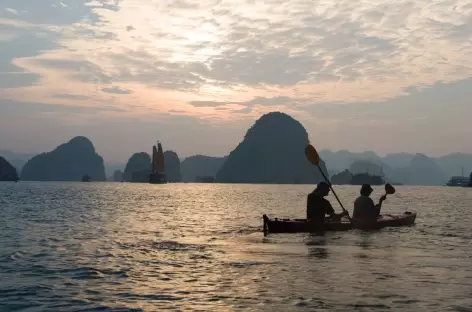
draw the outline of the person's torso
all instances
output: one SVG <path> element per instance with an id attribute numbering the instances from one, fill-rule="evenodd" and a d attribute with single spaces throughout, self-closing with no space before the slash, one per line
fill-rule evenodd
<path id="1" fill-rule="evenodd" d="M 310 219 L 320 219 L 324 220 L 325 214 L 327 209 L 328 201 L 322 197 L 319 196 L 315 193 L 311 193 L 308 195 L 307 204 L 307 218 Z"/>
<path id="2" fill-rule="evenodd" d="M 354 205 L 353 218 L 375 218 L 376 216 L 376 212 L 375 205 L 373 201 L 370 197 L 366 196 L 360 196 L 355 200 Z"/>

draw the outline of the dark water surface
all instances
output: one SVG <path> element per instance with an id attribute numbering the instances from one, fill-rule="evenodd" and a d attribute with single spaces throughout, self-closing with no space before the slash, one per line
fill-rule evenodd
<path id="1" fill-rule="evenodd" d="M 447 188 L 397 187 L 397 194 L 388 197 L 382 212 L 401 213 L 406 210 L 418 212 L 417 225 L 410 227 L 368 232 L 355 231 L 328 233 L 324 236 L 305 234 L 282 234 L 263 236 L 261 214 L 266 213 L 271 217 L 304 217 L 306 195 L 313 186 L 270 185 L 169 184 L 161 185 L 115 183 L 0 183 L 0 311 L 195 311 L 472 311 L 472 188 Z M 337 187 L 337 192 L 350 212 L 358 187 Z M 381 195 L 380 187 L 373 196 L 376 201 Z M 329 196 L 336 208 L 335 199 Z"/>

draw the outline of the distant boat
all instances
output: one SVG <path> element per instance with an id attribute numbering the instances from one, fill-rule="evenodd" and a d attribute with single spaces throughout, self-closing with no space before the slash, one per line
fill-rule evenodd
<path id="1" fill-rule="evenodd" d="M 381 185 L 385 183 L 385 182 L 382 176 L 375 175 L 371 175 L 368 173 L 361 173 L 353 174 L 348 171 L 350 170 L 345 170 L 339 173 L 332 176 L 332 183 L 339 185 L 347 185 L 345 184 L 354 185 L 360 185 L 364 184 L 377 185 Z"/>
<path id="2" fill-rule="evenodd" d="M 162 184 L 167 183 L 166 179 L 165 168 L 164 155 L 162 146 L 160 142 L 158 142 L 157 147 L 157 149 L 155 145 L 153 146 L 152 167 L 151 173 L 149 177 L 149 183 L 154 184 Z"/>
<path id="3" fill-rule="evenodd" d="M 472 185 L 472 172 L 469 180 L 469 178 L 464 176 L 464 172 L 463 167 L 461 171 L 461 176 L 452 176 L 450 180 L 445 184 L 445 186 L 460 187 L 467 187 Z"/>
<path id="4" fill-rule="evenodd" d="M 89 175 L 85 174 L 82 178 L 82 182 L 91 182 L 91 177 Z"/>
<path id="5" fill-rule="evenodd" d="M 215 180 L 213 176 L 198 176 L 197 175 L 195 183 L 196 182 L 197 183 L 214 183 L 214 179 Z"/>
<path id="6" fill-rule="evenodd" d="M 351 179 L 350 184 L 353 185 L 360 185 L 364 184 L 377 185 L 383 185 L 385 182 L 382 176 L 372 175 L 368 173 L 360 173 L 358 174 L 354 174 Z"/>
<path id="7" fill-rule="evenodd" d="M 446 186 L 459 187 L 464 187 L 469 186 L 469 182 L 470 182 L 469 178 L 462 176 L 453 176 L 446 184 Z"/>

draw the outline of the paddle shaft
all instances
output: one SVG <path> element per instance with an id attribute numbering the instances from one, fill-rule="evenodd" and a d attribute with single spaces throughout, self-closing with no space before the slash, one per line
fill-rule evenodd
<path id="1" fill-rule="evenodd" d="M 340 205 L 343 211 L 346 213 L 349 220 L 350 222 L 351 220 L 349 214 L 342 204 L 340 200 L 332 187 L 332 186 L 328 179 L 324 173 L 319 165 L 317 163 L 317 166 L 320 172 L 325 180 L 329 186 L 329 187 L 333 193 L 335 197 Z"/>

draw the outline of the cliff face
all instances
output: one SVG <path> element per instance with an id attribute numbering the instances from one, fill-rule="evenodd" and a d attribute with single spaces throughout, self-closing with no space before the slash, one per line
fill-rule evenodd
<path id="1" fill-rule="evenodd" d="M 411 185 L 443 185 L 448 181 L 448 177 L 437 163 L 432 159 L 423 154 L 416 154 L 410 163 L 408 167 L 399 169 L 395 171 L 394 180 L 404 184 Z"/>
<path id="2" fill-rule="evenodd" d="M 186 182 L 195 182 L 198 177 L 215 177 L 217 173 L 228 157 L 215 157 L 200 155 L 194 155 L 196 156 L 191 156 L 184 159 L 181 164 L 182 180 Z"/>
<path id="3" fill-rule="evenodd" d="M 332 176 L 331 179 L 331 183 L 337 185 L 344 185 L 349 184 L 351 183 L 352 175 L 349 170 L 346 169 L 346 170 Z"/>
<path id="4" fill-rule="evenodd" d="M 12 166 L 16 168 L 18 175 L 20 175 L 22 169 L 26 162 L 34 156 L 33 154 L 22 154 L 13 152 L 6 150 L 0 150 L 0 156 L 1 156 L 11 164 Z"/>
<path id="5" fill-rule="evenodd" d="M 173 151 L 166 151 L 165 153 L 164 151 L 164 156 L 165 170 L 167 182 L 181 182 L 182 178 L 180 164 L 180 160 L 177 154 Z"/>
<path id="6" fill-rule="evenodd" d="M 324 180 L 317 168 L 306 159 L 304 151 L 306 146 L 309 142 L 307 132 L 299 122 L 284 113 L 274 112 L 262 116 L 247 132 L 242 142 L 231 152 L 226 161 L 216 175 L 217 182 L 242 183 L 315 183 Z M 325 163 L 321 161 L 320 165 L 323 171 L 327 174 Z"/>
<path id="7" fill-rule="evenodd" d="M 80 136 L 74 138 L 68 142 L 59 146 L 51 152 L 40 154 L 33 157 L 24 165 L 21 175 L 21 180 L 40 181 L 81 181 L 84 175 L 90 176 L 93 181 L 106 181 L 103 158 L 95 152 L 95 149 L 91 141 L 85 137 Z"/>
<path id="8" fill-rule="evenodd" d="M 335 152 L 328 150 L 323 150 L 319 151 L 320 158 L 322 158 L 326 163 L 327 169 L 339 172 L 348 168 L 355 162 L 360 160 L 364 160 L 373 163 L 380 163 L 381 159 L 379 156 L 372 151 L 356 152 L 351 152 L 347 150 L 340 150 Z"/>
<path id="9" fill-rule="evenodd" d="M 143 176 L 147 174 L 147 178 L 145 181 L 141 181 L 143 178 L 139 175 L 140 182 L 149 182 L 149 175 L 151 172 L 151 159 L 150 155 L 144 152 L 140 152 L 132 155 L 128 161 L 126 165 L 123 177 L 124 181 L 131 182 L 137 182 L 139 181 L 133 181 L 133 172 L 135 172 L 138 177 L 138 172 L 142 172 L 147 171 Z"/>
<path id="10" fill-rule="evenodd" d="M 16 181 L 19 179 L 16 168 L 12 165 L 4 158 L 0 156 L 0 181 Z"/>
<path id="11" fill-rule="evenodd" d="M 119 170 L 115 170 L 113 174 L 113 181 L 118 182 L 122 182 L 124 179 L 124 174 L 123 172 Z"/>

